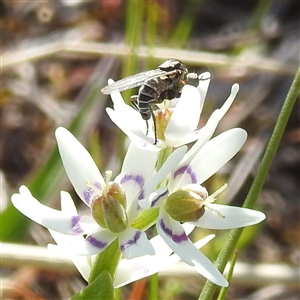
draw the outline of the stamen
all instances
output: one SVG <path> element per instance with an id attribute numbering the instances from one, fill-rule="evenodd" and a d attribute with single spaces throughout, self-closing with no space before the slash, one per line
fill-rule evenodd
<path id="1" fill-rule="evenodd" d="M 226 182 L 224 185 L 212 194 L 207 197 L 203 202 L 204 204 L 213 203 L 216 199 L 217 196 L 225 190 L 228 186 L 228 185 Z"/>
<path id="2" fill-rule="evenodd" d="M 216 197 L 225 190 L 228 186 L 228 185 L 226 182 L 224 185 L 212 194 L 207 197 L 203 202 L 203 205 L 206 207 L 204 208 L 210 211 L 216 215 L 222 218 L 225 218 L 225 216 L 218 211 L 208 206 L 207 205 L 207 204 L 212 203 L 216 200 Z"/>
<path id="3" fill-rule="evenodd" d="M 107 195 L 108 191 L 109 193 L 110 187 L 110 180 L 112 176 L 112 172 L 111 170 L 107 170 L 105 173 L 105 186 L 103 188 L 103 192 L 106 197 Z"/>
<path id="4" fill-rule="evenodd" d="M 105 173 L 106 177 L 105 175 L 105 181 L 107 185 L 108 185 L 112 176 L 112 171 L 111 170 L 107 170 Z"/>

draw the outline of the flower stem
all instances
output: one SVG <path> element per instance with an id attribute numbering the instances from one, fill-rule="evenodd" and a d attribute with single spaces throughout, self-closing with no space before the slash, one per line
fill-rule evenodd
<path id="1" fill-rule="evenodd" d="M 108 271 L 113 279 L 114 279 L 117 266 L 121 257 L 121 252 L 118 245 L 118 241 L 117 239 L 109 245 L 102 253 L 98 254 L 96 259 L 93 264 L 89 279 L 89 284 L 100 274 L 104 271 Z"/>
<path id="2" fill-rule="evenodd" d="M 254 180 L 244 203 L 243 207 L 252 208 L 255 204 L 256 200 L 262 189 L 280 142 L 287 123 L 300 91 L 300 68 L 299 68 L 286 98 L 269 142 L 261 163 L 257 174 Z M 216 262 L 217 268 L 222 272 L 223 272 L 227 262 L 232 254 L 243 231 L 243 228 L 239 228 L 230 231 L 228 238 L 219 255 Z M 198 299 L 201 300 L 207 300 L 211 299 L 216 289 L 216 285 L 209 281 L 207 281 Z"/>
<path id="3" fill-rule="evenodd" d="M 158 299 L 158 274 L 156 274 L 158 273 L 154 274 L 150 277 L 149 288 L 150 286 L 149 293 L 149 299 L 152 300 Z"/>

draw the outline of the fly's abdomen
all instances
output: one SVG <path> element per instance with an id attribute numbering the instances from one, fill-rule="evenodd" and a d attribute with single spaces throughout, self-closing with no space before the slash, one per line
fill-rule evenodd
<path id="1" fill-rule="evenodd" d="M 138 98 L 138 103 L 139 111 L 141 115 L 144 120 L 149 120 L 151 117 L 151 113 L 149 105 L 154 102 L 159 97 L 159 93 L 156 91 L 155 86 L 152 85 L 152 80 L 150 80 L 150 81 L 141 87 L 139 91 Z"/>
<path id="2" fill-rule="evenodd" d="M 144 120 L 149 120 L 151 117 L 151 113 L 149 107 L 149 101 L 151 101 L 151 98 L 146 95 L 142 94 L 140 94 L 138 102 L 139 111 L 141 115 Z"/>

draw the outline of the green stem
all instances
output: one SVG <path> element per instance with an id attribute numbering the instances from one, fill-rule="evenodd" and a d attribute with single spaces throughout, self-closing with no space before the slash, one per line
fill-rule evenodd
<path id="1" fill-rule="evenodd" d="M 237 252 L 236 250 L 234 254 L 230 264 L 230 268 L 226 277 L 227 281 L 230 282 L 233 275 L 234 269 L 237 259 Z M 223 287 L 220 291 L 219 295 L 218 296 L 217 300 L 225 300 L 226 298 L 227 293 L 228 289 L 227 287 Z"/>
<path id="2" fill-rule="evenodd" d="M 158 292 L 159 288 L 158 283 L 158 274 L 156 273 L 151 276 L 149 280 L 149 300 L 154 300 L 158 299 Z"/>
<path id="3" fill-rule="evenodd" d="M 273 132 L 256 176 L 247 196 L 243 207 L 253 208 L 258 196 L 260 193 L 267 176 L 285 129 L 287 123 L 300 91 L 300 68 L 299 68 L 284 103 Z M 220 252 L 216 262 L 217 268 L 222 272 L 223 272 L 227 262 L 232 254 L 243 231 L 243 228 L 238 228 L 230 231 L 228 239 L 226 241 L 224 246 Z M 211 299 L 216 289 L 216 285 L 215 285 L 209 281 L 207 281 L 198 299 L 201 300 L 207 300 Z"/>
<path id="4" fill-rule="evenodd" d="M 109 245 L 103 252 L 99 254 L 93 264 L 89 279 L 89 284 L 95 280 L 103 271 L 108 271 L 113 279 L 115 278 L 115 274 L 119 261 L 121 257 L 121 251 L 120 251 L 118 243 L 118 239 L 117 239 Z"/>

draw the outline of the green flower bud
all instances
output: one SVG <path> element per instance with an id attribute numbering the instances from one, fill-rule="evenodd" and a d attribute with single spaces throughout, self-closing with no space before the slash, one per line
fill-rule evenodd
<path id="1" fill-rule="evenodd" d="M 97 196 L 92 200 L 91 205 L 91 212 L 94 219 L 102 228 L 106 228 L 106 226 L 105 222 L 103 218 L 103 210 L 102 208 L 103 196 Z"/>
<path id="2" fill-rule="evenodd" d="M 128 226 L 128 221 L 126 211 L 126 199 L 125 194 L 122 188 L 119 184 L 112 182 L 106 184 L 105 190 L 98 196 L 93 199 L 91 206 L 92 215 L 95 220 L 101 227 L 106 228 L 115 233 L 123 232 Z"/>
<path id="3" fill-rule="evenodd" d="M 202 186 L 199 190 L 199 186 L 193 185 L 189 185 L 184 188 L 180 189 L 173 193 L 169 195 L 166 201 L 165 209 L 170 216 L 175 220 L 181 222 L 191 222 L 196 221 L 204 215 L 205 209 L 205 203 L 204 201 L 207 196 L 206 190 Z"/>

